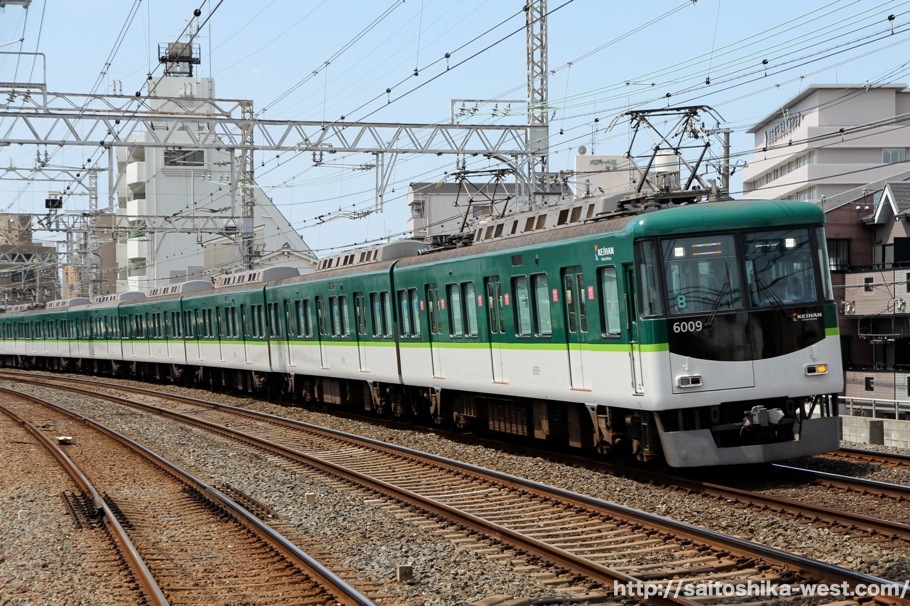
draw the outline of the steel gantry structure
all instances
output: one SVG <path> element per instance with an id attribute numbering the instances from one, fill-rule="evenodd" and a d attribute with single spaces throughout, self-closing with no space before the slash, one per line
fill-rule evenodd
<path id="1" fill-rule="evenodd" d="M 253 262 L 254 153 L 263 151 L 278 152 L 364 153 L 390 157 L 385 161 L 377 161 L 377 184 L 388 183 L 387 174 L 398 154 L 421 154 L 475 156 L 510 159 L 522 197 L 531 198 L 535 192 L 534 166 L 537 158 L 546 153 L 547 125 L 402 124 L 371 122 L 272 120 L 256 118 L 250 100 L 148 97 L 141 95 L 109 95 L 48 92 L 42 84 L 0 83 L 0 125 L 0 145 L 84 146 L 105 153 L 112 168 L 115 147 L 209 149 L 231 151 L 231 186 L 232 216 L 238 219 L 243 259 L 248 266 Z M 155 223 L 159 230 L 183 231 L 188 222 L 196 231 L 212 229 L 225 236 L 225 230 L 213 226 L 212 217 L 187 217 Z M 114 211 L 114 171 L 110 170 L 108 213 Z M 376 198 L 381 202 L 381 189 Z"/>

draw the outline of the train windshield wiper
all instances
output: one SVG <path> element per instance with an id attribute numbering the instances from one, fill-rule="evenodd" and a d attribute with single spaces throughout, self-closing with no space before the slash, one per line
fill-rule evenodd
<path id="1" fill-rule="evenodd" d="M 705 326 L 711 326 L 716 316 L 724 295 L 731 290 L 731 283 L 728 275 L 727 279 L 722 286 L 713 304 L 708 318 L 705 322 Z"/>
<path id="2" fill-rule="evenodd" d="M 764 292 L 766 299 L 771 301 L 778 309 L 782 314 L 787 315 L 787 312 L 783 303 L 773 290 L 760 278 L 756 275 L 755 277 L 758 288 L 758 292 L 760 299 Z"/>

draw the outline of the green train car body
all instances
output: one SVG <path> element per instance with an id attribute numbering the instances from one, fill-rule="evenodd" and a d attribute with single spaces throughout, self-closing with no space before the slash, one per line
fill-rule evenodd
<path id="1" fill-rule="evenodd" d="M 267 392 L 301 401 L 351 406 L 383 414 L 511 434 L 646 460 L 662 457 L 672 466 L 740 464 L 787 458 L 837 449 L 836 395 L 843 388 L 836 311 L 828 271 L 822 212 L 811 204 L 767 201 L 698 204 L 596 221 L 424 254 L 360 255 L 368 261 L 294 277 L 265 272 L 234 276 L 224 287 L 53 310 L 7 313 L 0 317 L 4 363 L 62 368 L 73 365 L 94 370 L 138 374 L 210 386 Z M 67 337 L 44 338 L 22 326 L 66 314 Z M 53 351 L 38 341 L 58 342 Z"/>

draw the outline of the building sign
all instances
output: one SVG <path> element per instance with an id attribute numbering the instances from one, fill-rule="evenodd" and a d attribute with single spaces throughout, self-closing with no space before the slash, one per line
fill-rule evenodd
<path id="1" fill-rule="evenodd" d="M 764 131 L 764 146 L 771 145 L 789 135 L 795 130 L 800 127 L 803 117 L 801 113 L 786 114 L 785 118 L 772 127 L 769 128 Z"/>

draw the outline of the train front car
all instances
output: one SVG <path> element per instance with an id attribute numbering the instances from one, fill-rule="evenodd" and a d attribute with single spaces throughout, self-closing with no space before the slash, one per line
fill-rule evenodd
<path id="1" fill-rule="evenodd" d="M 643 382 L 655 388 L 644 396 L 653 409 L 665 459 L 673 467 L 707 466 L 766 462 L 832 451 L 838 448 L 837 394 L 844 388 L 836 310 L 830 278 L 822 210 L 807 203 L 767 201 L 713 203 L 642 215 L 633 227 L 641 311 L 640 345 Z M 668 354 L 659 352 L 665 342 Z"/>

